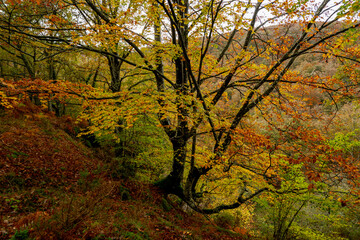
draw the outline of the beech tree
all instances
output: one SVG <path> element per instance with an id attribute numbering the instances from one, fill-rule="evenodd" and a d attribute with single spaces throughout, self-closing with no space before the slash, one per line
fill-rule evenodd
<path id="1" fill-rule="evenodd" d="M 43 16 L 52 13 L 56 6 L 52 6 L 43 4 L 35 4 L 31 2 L 24 1 L 6 2 L 3 1 L 0 5 L 0 20 L 1 24 L 0 37 L 0 47 L 4 53 L 4 55 L 8 55 L 10 59 L 9 62 L 20 65 L 25 70 L 22 77 L 29 77 L 33 79 L 40 77 L 47 79 L 56 79 L 58 74 L 56 60 L 55 61 L 56 56 L 66 51 L 62 48 L 53 44 L 51 40 L 44 37 L 42 41 L 38 41 L 37 39 L 32 37 L 32 35 L 38 36 L 43 34 L 42 29 L 46 23 L 46 22 Z M 51 33 L 50 37 L 56 35 L 56 33 Z M 21 72 L 17 73 L 21 76 Z"/>
<path id="2" fill-rule="evenodd" d="M 154 23 L 160 15 L 162 31 L 164 41 L 162 46 L 158 39 L 154 38 L 154 64 L 150 62 L 151 57 L 138 47 L 133 49 L 144 59 L 144 67 L 152 71 L 157 82 L 157 89 L 160 93 L 170 91 L 172 98 L 168 95 L 160 96 L 158 101 L 161 107 L 159 111 L 159 119 L 172 144 L 173 150 L 173 164 L 171 173 L 158 184 L 168 192 L 179 196 L 195 209 L 204 213 L 213 213 L 225 209 L 235 208 L 257 195 L 280 183 L 276 173 L 280 163 L 272 163 L 272 158 L 283 158 L 291 162 L 307 162 L 309 157 L 313 157 L 313 163 L 307 166 L 310 180 L 319 177 L 311 171 L 326 151 L 309 151 L 301 157 L 286 155 L 276 155 L 276 148 L 287 143 L 271 142 L 265 134 L 257 133 L 248 121 L 249 116 L 257 109 L 277 130 L 289 133 L 309 147 L 314 144 L 321 147 L 324 139 L 314 130 L 288 125 L 286 131 L 283 125 L 275 122 L 269 114 L 276 114 L 276 108 L 299 121 L 308 118 L 291 109 L 296 103 L 282 96 L 291 93 L 291 89 L 300 85 L 318 88 L 329 93 L 339 91 L 344 85 L 334 79 L 322 79 L 318 77 L 306 79 L 291 71 L 291 67 L 299 56 L 319 52 L 328 54 L 324 58 L 331 56 L 333 41 L 351 29 L 356 29 L 359 25 L 355 16 L 348 18 L 347 14 L 355 14 L 353 5 L 346 6 L 328 1 L 317 3 L 306 2 L 260 1 L 253 3 L 215 1 L 205 2 L 159 1 L 154 4 Z M 196 203 L 196 199 L 206 194 L 198 185 L 206 179 L 217 178 L 213 171 L 231 172 L 233 179 L 241 176 L 242 180 L 238 182 L 239 190 L 235 190 L 238 195 L 232 203 L 220 205 L 211 209 L 200 209 Z M 167 101 L 171 101 L 176 111 L 175 116 L 170 116 L 166 110 Z M 174 49 L 173 56 L 164 54 L 170 43 Z M 161 64 L 172 74 L 163 75 L 158 69 Z M 199 146 L 206 146 L 206 155 L 198 154 Z M 160 63 L 160 57 L 164 59 L 171 57 L 172 63 L 164 61 Z M 266 184 L 259 184 L 257 177 L 261 177 Z M 228 94 L 232 94 L 233 101 L 226 99 Z M 268 157 L 260 156 L 264 151 L 268 152 Z M 136 45 L 131 40 L 127 40 L 130 46 Z M 187 145 L 191 144 L 190 157 Z M 249 178 L 245 174 L 258 175 Z M 292 141 L 294 149 L 298 143 Z M 224 178 L 224 174 L 217 177 Z M 238 170 L 231 171 L 232 167 Z"/>
<path id="3" fill-rule="evenodd" d="M 321 181 L 327 183 L 332 180 L 331 169 L 338 168 L 340 163 L 347 165 L 326 143 L 326 137 L 317 129 L 308 124 L 317 115 L 307 108 L 309 93 L 315 89 L 334 103 L 344 95 L 354 94 L 352 88 L 359 82 L 355 74 L 347 82 L 324 75 L 314 75 L 306 77 L 292 68 L 300 56 L 319 54 L 326 63 L 331 57 L 351 60 L 353 56 L 337 51 L 350 40 L 345 36 L 359 27 L 358 2 L 310 1 L 291 0 L 287 1 L 189 1 L 185 0 L 149 1 L 117 1 L 73 0 L 61 1 L 63 7 L 71 8 L 72 16 L 79 21 L 69 37 L 58 40 L 71 46 L 98 52 L 107 57 L 113 78 L 112 92 L 121 92 L 121 66 L 127 66 L 126 73 L 132 76 L 132 90 L 122 95 L 99 97 L 94 100 L 115 99 L 112 103 L 119 108 L 126 106 L 135 98 L 142 104 L 130 114 L 125 111 L 119 112 L 129 115 L 142 112 L 147 104 L 149 114 L 155 110 L 159 122 L 172 146 L 172 167 L 168 175 L 156 184 L 168 193 L 177 195 L 195 210 L 204 213 L 216 213 L 222 210 L 235 208 L 266 191 L 283 193 L 281 173 L 291 168 L 291 164 L 303 164 L 303 171 L 309 182 L 308 187 L 289 189 L 287 191 L 299 191 L 312 189 L 314 182 Z M 200 203 L 206 197 L 210 197 L 219 182 L 229 194 L 223 203 L 202 207 Z M 343 178 L 354 178 L 359 169 L 356 165 L 343 172 Z M 92 121 L 97 128 L 109 129 L 109 125 Z M 118 115 L 112 124 L 117 127 L 122 116 Z M 141 103 L 139 96 L 156 100 Z M 113 117 L 117 111 L 106 113 Z M 147 82 L 149 75 L 152 83 Z"/>

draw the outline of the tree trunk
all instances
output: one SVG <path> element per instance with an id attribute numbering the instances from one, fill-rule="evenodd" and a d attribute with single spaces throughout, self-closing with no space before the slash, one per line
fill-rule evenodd
<path id="1" fill-rule="evenodd" d="M 35 70 L 35 66 L 34 66 L 35 64 L 30 62 L 25 55 L 21 53 L 20 58 L 23 62 L 26 69 L 30 78 L 33 79 L 37 78 L 36 77 Z"/>
<path id="2" fill-rule="evenodd" d="M 185 197 L 186 199 L 190 200 L 194 200 L 199 196 L 196 196 L 196 189 L 195 189 L 199 179 L 200 179 L 201 175 L 201 174 L 200 170 L 196 167 L 195 166 L 191 166 L 191 168 L 187 177 L 184 191 Z"/>
<path id="3" fill-rule="evenodd" d="M 99 71 L 100 67 L 100 61 L 97 67 L 93 78 L 92 87 L 95 88 L 96 84 Z"/>
<path id="4" fill-rule="evenodd" d="M 56 80 L 57 78 L 56 70 L 54 65 L 54 61 L 52 57 L 48 60 L 49 76 L 48 75 L 50 81 L 51 80 Z"/>
<path id="5" fill-rule="evenodd" d="M 121 91 L 121 86 L 122 80 L 120 77 L 121 67 L 122 63 L 119 59 L 112 56 L 107 56 L 109 68 L 110 69 L 111 79 L 110 90 L 113 92 L 117 92 Z"/>
<path id="6" fill-rule="evenodd" d="M 188 76 L 189 72 L 184 61 L 184 56 L 179 56 L 174 60 L 175 64 L 175 74 L 176 78 L 175 93 L 177 96 L 177 123 L 176 130 L 172 131 L 166 131 L 173 147 L 173 161 L 172 170 L 167 177 L 155 184 L 164 190 L 165 192 L 174 194 L 185 200 L 185 197 L 182 184 L 184 174 L 185 164 L 187 153 L 187 144 L 190 137 L 187 118 L 188 114 L 188 109 L 184 106 L 183 97 L 189 95 L 189 85 Z M 186 52 L 188 45 L 187 38 L 188 40 L 188 28 L 187 23 L 179 20 L 178 27 L 180 28 L 175 28 L 175 26 L 171 25 L 171 29 L 172 43 L 178 45 Z M 188 1 L 182 2 L 173 1 L 179 4 L 179 16 L 184 20 L 188 11 Z M 161 42 L 161 38 L 160 19 L 158 19 L 158 25 L 155 24 L 155 39 L 159 42 Z M 159 72 L 163 72 L 162 65 L 162 60 L 159 53 L 157 53 L 157 69 Z M 158 91 L 163 91 L 163 82 L 157 78 Z M 167 123 L 162 123 L 166 129 Z"/>
<path id="7" fill-rule="evenodd" d="M 183 177 L 186 157 L 186 152 L 187 138 L 183 136 L 170 141 L 172 142 L 173 150 L 173 161 L 172 170 L 169 175 L 165 178 L 154 184 L 159 187 L 167 193 L 174 194 L 180 197 L 184 197 L 183 190 L 181 186 L 182 184 Z"/>

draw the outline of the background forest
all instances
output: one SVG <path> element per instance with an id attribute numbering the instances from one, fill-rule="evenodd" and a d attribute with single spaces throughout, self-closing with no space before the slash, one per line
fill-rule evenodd
<path id="1" fill-rule="evenodd" d="M 359 66 L 360 62 L 359 25 L 360 2 L 356 0 L 343 1 L 325 0 L 221 1 L 155 0 L 0 0 L 0 239 L 356 239 L 360 239 L 360 152 Z"/>

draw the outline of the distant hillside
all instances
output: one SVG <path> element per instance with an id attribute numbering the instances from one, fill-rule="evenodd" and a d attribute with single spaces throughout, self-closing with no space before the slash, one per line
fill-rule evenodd
<path id="1" fill-rule="evenodd" d="M 289 46 L 293 43 L 291 40 L 295 41 L 301 34 L 304 27 L 297 23 L 286 23 L 288 24 L 274 25 L 258 29 L 254 40 L 250 45 L 254 48 L 261 48 L 268 45 L 268 41 L 273 41 L 281 45 Z M 313 54 L 308 54 L 298 57 L 292 67 L 292 70 L 297 71 L 309 76 L 315 74 L 320 74 L 323 76 L 333 76 L 336 72 L 339 66 L 338 60 L 332 59 L 323 59 L 322 53 L 311 53 Z M 210 52 L 216 56 L 220 56 L 220 50 L 225 47 L 229 38 L 233 38 L 234 39 L 233 43 L 229 46 L 230 51 L 225 56 L 225 60 L 227 55 L 235 55 L 240 53 L 239 50 L 243 44 L 246 37 L 247 31 L 243 30 L 239 30 L 232 36 L 231 32 L 221 35 L 217 35 L 214 39 L 210 48 Z M 337 22 L 327 29 L 326 32 L 339 31 L 344 23 Z M 267 64 L 271 61 L 260 57 L 254 61 L 260 64 Z M 319 40 L 319 37 L 324 35 L 324 33 L 320 33 L 309 41 L 312 42 Z M 315 22 L 315 29 L 321 27 L 323 23 L 321 22 Z"/>

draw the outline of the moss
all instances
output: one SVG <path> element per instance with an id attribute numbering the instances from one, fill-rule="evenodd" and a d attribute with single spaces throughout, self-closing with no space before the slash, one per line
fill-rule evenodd
<path id="1" fill-rule="evenodd" d="M 166 212 L 169 212 L 172 208 L 171 204 L 164 198 L 163 198 L 161 202 L 161 204 L 163 208 Z"/>
<path id="2" fill-rule="evenodd" d="M 214 221 L 219 227 L 224 228 L 233 228 L 235 226 L 236 218 L 232 214 L 225 212 L 221 212 L 223 213 L 220 213 L 214 217 Z"/>

